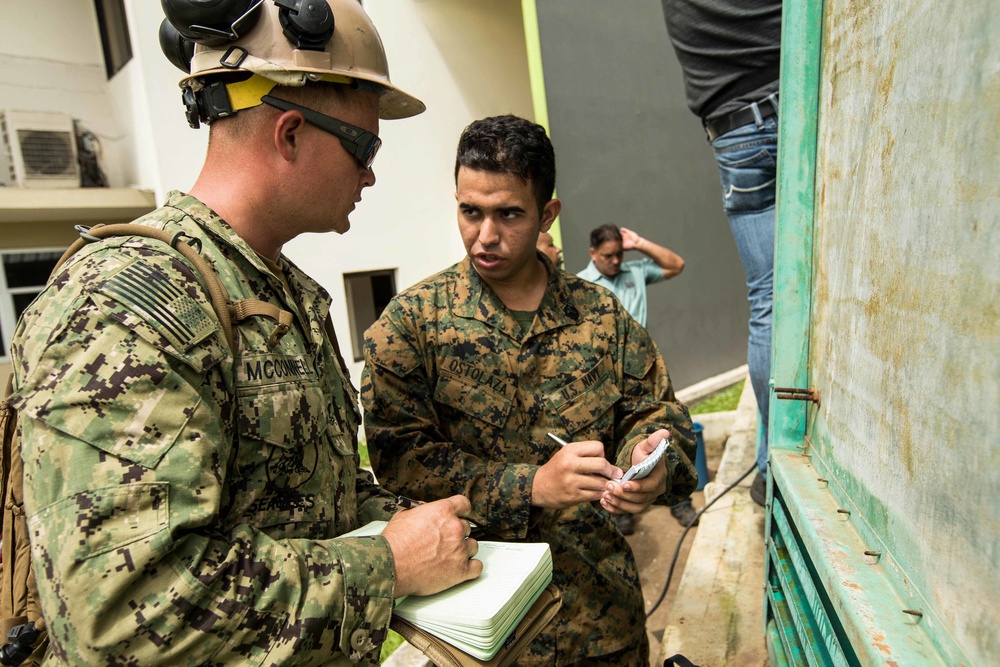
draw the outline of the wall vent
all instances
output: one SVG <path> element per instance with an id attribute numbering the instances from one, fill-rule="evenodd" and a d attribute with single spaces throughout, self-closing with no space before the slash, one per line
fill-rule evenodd
<path id="1" fill-rule="evenodd" d="M 6 154 L 7 169 L 0 173 L 0 182 L 6 185 L 34 188 L 69 188 L 80 187 L 80 174 L 78 161 L 76 136 L 72 117 L 64 113 L 6 110 L 0 116 L 0 130 L 3 140 L 3 149 Z"/>

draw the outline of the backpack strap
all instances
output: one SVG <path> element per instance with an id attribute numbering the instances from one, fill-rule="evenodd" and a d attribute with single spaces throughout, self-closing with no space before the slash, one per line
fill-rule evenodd
<path id="1" fill-rule="evenodd" d="M 0 435 L 3 439 L 0 454 L 0 502 L 0 534 L 2 538 L 2 564 L 0 568 L 0 641 L 7 638 L 8 642 L 0 646 L 0 664 L 19 665 L 30 656 L 34 664 L 40 664 L 47 647 L 45 623 L 38 605 L 38 590 L 31 564 L 27 524 L 23 509 L 23 467 L 17 437 L 17 414 L 9 399 L 13 390 L 13 373 L 8 380 L 4 399 L 0 406 Z"/>
<path id="2" fill-rule="evenodd" d="M 13 453 L 17 423 L 15 410 L 9 400 L 13 390 L 13 372 L 9 377 L 3 401 L 0 405 L 0 434 L 3 438 L 0 460 L 0 503 L 4 503 L 0 510 L 0 530 L 2 530 L 2 551 L 0 551 L 0 562 L 3 568 L 2 575 L 5 581 L 0 587 L 1 596 L 0 603 L 0 632 L 4 637 L 9 629 L 23 621 L 19 620 L 3 628 L 3 620 L 12 616 L 14 605 L 11 582 L 13 576 L 14 550 L 15 544 L 12 522 L 7 520 L 7 510 L 10 481 L 11 458 Z"/>
<path id="3" fill-rule="evenodd" d="M 290 330 L 294 317 L 292 313 L 263 300 L 251 299 L 231 301 L 228 293 L 212 266 L 200 255 L 201 241 L 183 232 L 170 233 L 164 230 L 135 223 L 101 224 L 88 228 L 77 225 L 81 238 L 76 240 L 65 252 L 54 267 L 52 275 L 72 256 L 90 242 L 117 236 L 136 236 L 155 239 L 165 243 L 179 252 L 193 265 L 207 285 L 210 299 L 231 350 L 236 351 L 233 324 L 252 317 L 265 317 L 278 323 L 268 339 L 268 345 L 273 348 L 281 337 Z"/>

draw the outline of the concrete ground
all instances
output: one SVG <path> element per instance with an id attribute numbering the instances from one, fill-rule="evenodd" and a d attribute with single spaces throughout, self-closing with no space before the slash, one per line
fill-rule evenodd
<path id="1" fill-rule="evenodd" d="M 699 667 L 757 667 L 769 664 L 764 637 L 763 615 L 764 593 L 764 510 L 749 498 L 749 488 L 755 475 L 753 471 L 702 515 L 676 595 L 664 622 L 659 650 L 652 664 L 660 666 L 665 658 L 681 653 Z M 757 413 L 753 393 L 748 382 L 741 398 L 717 473 L 703 491 L 709 503 L 754 465 L 756 449 Z"/>
<path id="2" fill-rule="evenodd" d="M 748 497 L 752 474 L 702 515 L 699 526 L 690 529 L 682 545 L 668 591 L 647 622 L 652 667 L 662 665 L 665 658 L 680 652 L 701 667 L 757 667 L 768 664 L 763 631 L 763 510 Z M 703 425 L 710 482 L 703 491 L 694 493 L 692 501 L 698 510 L 718 494 L 751 466 L 755 458 L 756 424 L 756 405 L 748 382 L 735 412 L 695 416 Z M 638 564 L 648 614 L 661 595 L 675 549 L 684 530 L 665 507 L 653 507 L 638 517 L 635 533 L 627 538 Z M 384 664 L 388 667 L 432 667 L 426 658 L 405 642 Z"/>
<path id="3" fill-rule="evenodd" d="M 689 554 L 700 525 L 692 527 L 688 532 L 680 548 L 669 587 L 664 595 L 663 588 L 667 581 L 673 555 L 684 532 L 684 527 L 672 516 L 668 507 L 654 506 L 641 515 L 636 522 L 636 532 L 626 538 L 632 549 L 640 570 L 640 578 L 646 603 L 647 621 L 647 634 L 650 644 L 650 657 L 653 665 L 662 664 L 659 654 L 664 629 L 685 569 Z M 703 425 L 706 448 L 706 461 L 710 479 L 714 479 L 735 417 L 735 412 L 696 415 L 695 420 Z M 696 491 L 692 496 L 692 503 L 697 511 L 704 507 L 704 491 Z"/>

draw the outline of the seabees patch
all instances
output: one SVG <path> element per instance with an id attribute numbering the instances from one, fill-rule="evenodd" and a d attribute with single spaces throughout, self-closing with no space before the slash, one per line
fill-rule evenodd
<path id="1" fill-rule="evenodd" d="M 186 351 L 212 334 L 216 329 L 216 323 L 195 299 L 191 298 L 182 288 L 183 282 L 191 280 L 178 274 L 172 277 L 160 267 L 148 265 L 139 260 L 135 260 L 124 267 L 100 286 L 100 291 L 113 297 L 124 307 L 132 312 L 166 338 L 179 350 Z"/>

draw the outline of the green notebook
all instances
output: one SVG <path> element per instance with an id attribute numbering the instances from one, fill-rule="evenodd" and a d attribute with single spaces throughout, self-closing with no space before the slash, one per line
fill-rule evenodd
<path id="1" fill-rule="evenodd" d="M 396 601 L 394 614 L 440 639 L 481 660 L 489 660 L 498 652 L 528 610 L 552 580 L 552 561 L 549 546 L 544 543 L 517 543 L 480 541 L 477 558 L 484 563 L 481 577 L 429 596 L 410 595 Z M 340 537 L 379 535 L 386 522 L 371 523 Z"/>

